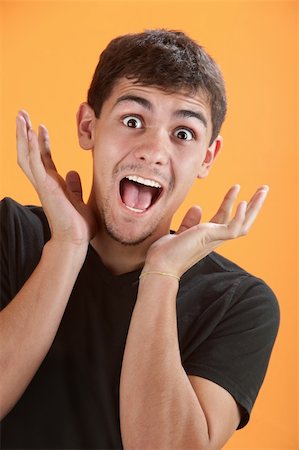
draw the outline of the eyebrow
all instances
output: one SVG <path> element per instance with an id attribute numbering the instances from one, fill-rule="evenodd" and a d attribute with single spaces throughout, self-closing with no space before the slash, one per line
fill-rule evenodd
<path id="1" fill-rule="evenodd" d="M 151 102 L 146 99 L 145 98 L 134 95 L 124 95 L 120 97 L 119 97 L 116 102 L 114 106 L 114 107 L 120 103 L 128 101 L 134 102 L 140 105 L 146 109 L 149 110 L 153 110 Z"/>
<path id="2" fill-rule="evenodd" d="M 195 118 L 202 122 L 202 123 L 206 129 L 207 127 L 207 120 L 203 113 L 199 112 L 200 111 L 184 110 L 179 110 L 175 112 L 175 116 L 179 118 Z"/>
<path id="3" fill-rule="evenodd" d="M 148 100 L 142 97 L 134 95 L 124 95 L 120 97 L 119 97 L 116 102 L 114 106 L 114 107 L 123 102 L 129 101 L 134 102 L 138 104 L 151 112 L 153 109 L 152 103 Z M 182 110 L 176 110 L 174 116 L 180 118 L 195 118 L 199 120 L 204 126 L 206 129 L 207 127 L 207 120 L 204 114 L 199 111 L 195 111 L 182 109 Z"/>

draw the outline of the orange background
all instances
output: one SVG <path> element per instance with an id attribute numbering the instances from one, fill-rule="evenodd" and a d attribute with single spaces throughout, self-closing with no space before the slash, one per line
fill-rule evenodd
<path id="1" fill-rule="evenodd" d="M 54 158 L 62 175 L 72 168 L 80 172 L 87 197 L 91 182 L 91 161 L 89 152 L 81 151 L 76 140 L 75 114 L 79 103 L 85 100 L 88 86 L 100 52 L 114 36 L 154 27 L 162 27 L 184 30 L 204 46 L 220 64 L 227 82 L 229 113 L 223 129 L 224 149 L 208 178 L 196 184 L 174 220 L 174 227 L 188 206 L 195 203 L 202 205 L 206 221 L 214 213 L 225 191 L 234 183 L 240 183 L 242 188 L 240 198 L 247 199 L 259 184 L 270 184 L 270 193 L 262 213 L 248 237 L 224 245 L 219 251 L 263 279 L 272 287 L 280 302 L 282 318 L 280 330 L 265 382 L 255 405 L 249 425 L 243 430 L 236 433 L 225 448 L 245 450 L 280 449 L 298 449 L 297 423 L 297 361 L 298 339 L 296 326 L 298 318 L 297 275 L 297 209 L 298 205 L 297 178 L 297 120 L 296 115 L 297 93 L 297 3 L 293 1 L 214 1 L 206 2 L 188 0 L 175 2 L 166 0 L 138 1 L 98 1 L 91 2 L 53 1 L 47 2 L 1 1 L 1 119 L 0 123 L 1 151 L 0 196 L 10 196 L 25 204 L 38 202 L 37 196 L 16 164 L 14 121 L 18 108 L 26 108 L 30 113 L 35 127 L 41 122 L 47 124 L 51 136 Z"/>

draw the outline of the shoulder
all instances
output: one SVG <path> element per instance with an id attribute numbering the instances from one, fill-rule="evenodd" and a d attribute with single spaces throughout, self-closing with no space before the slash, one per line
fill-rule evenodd
<path id="1" fill-rule="evenodd" d="M 269 306 L 277 310 L 278 304 L 276 296 L 270 287 L 260 278 L 250 273 L 232 261 L 219 254 L 212 252 L 203 260 L 193 266 L 185 275 L 182 281 L 190 285 L 194 284 L 202 291 L 208 289 L 209 292 L 230 291 L 231 295 L 231 303 L 243 298 L 250 297 L 257 297 L 269 300 Z"/>
<path id="2" fill-rule="evenodd" d="M 41 207 L 32 205 L 24 206 L 10 198 L 4 198 L 0 203 L 0 216 L 1 238 L 2 253 L 7 246 L 9 251 L 22 256 L 30 250 L 35 251 L 41 250 L 46 241 L 50 239 L 50 231 L 47 219 Z"/>
<path id="3" fill-rule="evenodd" d="M 41 255 L 44 244 L 50 237 L 50 232 L 48 223 L 45 215 L 41 207 L 35 206 L 24 206 L 10 198 L 5 198 L 0 203 L 0 230 L 1 274 L 1 307 L 5 306 L 16 294 L 37 265 Z"/>
<path id="4" fill-rule="evenodd" d="M 279 307 L 277 297 L 273 291 L 264 280 L 250 273 L 238 265 L 226 258 L 214 252 L 209 255 L 207 264 L 212 268 L 222 274 L 223 278 L 229 276 L 233 276 L 236 281 L 237 287 L 234 294 L 234 301 L 242 301 L 246 303 L 245 299 L 247 299 L 252 307 L 254 302 L 258 307 L 260 313 L 263 306 L 268 310 L 272 310 L 274 314 L 279 316 Z"/>
<path id="5" fill-rule="evenodd" d="M 24 206 L 17 202 L 11 198 L 5 197 L 0 203 L 0 211 L 1 225 L 3 229 L 8 228 L 11 226 L 21 226 L 38 229 L 46 234 L 49 230 L 48 223 L 45 215 L 42 208 L 40 206 L 36 206 L 30 205 Z"/>
<path id="6" fill-rule="evenodd" d="M 259 335 L 262 341 L 265 337 L 265 342 L 273 342 L 278 330 L 280 319 L 280 309 L 276 295 L 264 280 L 252 274 L 228 259 L 212 251 L 211 254 L 191 268 L 182 279 L 180 291 L 183 301 L 179 308 L 181 314 L 191 315 L 189 310 L 196 311 L 200 318 L 207 313 L 210 330 L 212 322 L 216 328 L 224 333 L 234 329 L 236 333 L 250 333 L 255 329 L 255 336 Z"/>

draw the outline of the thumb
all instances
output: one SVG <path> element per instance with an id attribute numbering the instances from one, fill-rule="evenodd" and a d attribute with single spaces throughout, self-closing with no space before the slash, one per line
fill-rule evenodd
<path id="1" fill-rule="evenodd" d="M 188 211 L 184 217 L 180 226 L 177 232 L 177 234 L 179 234 L 194 226 L 199 224 L 201 219 L 202 213 L 202 209 L 198 206 L 192 206 Z"/>
<path id="2" fill-rule="evenodd" d="M 79 174 L 75 171 L 71 171 L 67 173 L 66 178 L 66 184 L 67 188 L 71 193 L 75 195 L 75 196 L 79 201 L 83 201 L 82 192 L 82 187 L 80 178 Z"/>

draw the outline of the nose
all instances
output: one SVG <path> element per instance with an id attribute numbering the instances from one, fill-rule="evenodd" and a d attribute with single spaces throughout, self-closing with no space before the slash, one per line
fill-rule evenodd
<path id="1" fill-rule="evenodd" d="M 146 133 L 139 139 L 138 146 L 134 150 L 134 154 L 135 158 L 146 162 L 149 164 L 161 165 L 166 165 L 169 160 L 169 148 L 170 144 L 169 140 L 169 136 L 166 130 L 158 130 L 155 128 L 147 129 Z"/>

